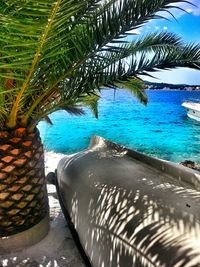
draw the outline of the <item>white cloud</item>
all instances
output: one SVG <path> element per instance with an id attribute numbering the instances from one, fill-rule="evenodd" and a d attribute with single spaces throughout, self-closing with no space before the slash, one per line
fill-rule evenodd
<path id="1" fill-rule="evenodd" d="M 177 5 L 179 7 L 185 10 L 186 10 L 186 12 L 190 13 L 196 16 L 200 16 L 200 1 L 198 0 L 193 0 L 189 1 L 192 2 L 190 3 L 194 5 L 187 4 L 189 3 L 184 3 Z M 175 12 L 175 17 L 176 15 L 181 16 L 185 14 L 185 13 L 178 10 L 176 11 Z"/>
<path id="2" fill-rule="evenodd" d="M 144 79 L 153 82 L 162 82 L 166 83 L 183 84 L 197 85 L 200 84 L 200 78 L 199 71 L 186 68 L 179 68 L 171 70 L 160 71 L 156 73 L 149 73 L 152 75 L 158 79 L 156 79 L 144 77 L 140 76 Z"/>
<path id="3" fill-rule="evenodd" d="M 191 8 L 187 8 L 186 10 L 188 13 L 192 13 L 193 11 L 193 9 Z"/>
<path id="4" fill-rule="evenodd" d="M 161 29 L 162 28 L 160 26 L 156 26 L 153 28 L 157 31 Z M 163 30 L 168 30 L 168 28 L 169 27 L 166 26 L 162 27 Z"/>
<path id="5" fill-rule="evenodd" d="M 127 32 L 130 32 L 128 33 L 137 34 L 141 34 L 141 30 L 139 29 L 134 29 Z"/>
<path id="6" fill-rule="evenodd" d="M 185 10 L 187 12 L 192 14 L 196 16 L 200 16 L 200 0 L 190 0 L 190 3 L 192 4 L 186 3 L 178 3 L 173 5 L 178 7 L 179 8 L 174 8 L 168 10 L 177 18 L 178 18 L 186 14 L 184 11 Z M 167 18 L 172 18 L 172 14 L 171 16 L 170 13 L 166 12 L 159 12 L 159 15 L 161 15 Z M 184 10 L 181 10 L 182 9 Z"/>

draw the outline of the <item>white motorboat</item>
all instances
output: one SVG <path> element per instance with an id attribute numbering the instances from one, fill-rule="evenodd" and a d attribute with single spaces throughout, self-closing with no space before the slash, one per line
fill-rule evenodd
<path id="1" fill-rule="evenodd" d="M 187 109 L 187 114 L 189 118 L 190 116 L 190 118 L 195 120 L 200 121 L 200 103 L 190 102 L 184 102 L 183 101 L 182 106 Z"/>

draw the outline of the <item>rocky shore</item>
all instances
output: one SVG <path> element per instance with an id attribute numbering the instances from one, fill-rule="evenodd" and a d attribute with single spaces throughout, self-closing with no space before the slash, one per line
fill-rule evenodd
<path id="1" fill-rule="evenodd" d="M 191 160 L 186 160 L 180 163 L 180 164 L 187 167 L 195 170 L 200 171 L 200 164 L 198 164 Z"/>

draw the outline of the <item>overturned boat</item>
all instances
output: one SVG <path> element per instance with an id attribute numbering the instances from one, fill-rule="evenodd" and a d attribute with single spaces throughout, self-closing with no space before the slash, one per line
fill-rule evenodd
<path id="1" fill-rule="evenodd" d="M 94 136 L 88 149 L 77 154 L 70 158 L 63 158 L 60 162 L 57 169 L 57 189 L 62 209 L 87 259 L 87 266 L 104 267 L 163 266 L 167 267 L 182 266 L 200 266 L 200 192 L 200 173 L 180 165 L 148 156 L 111 142 L 100 137 Z"/>
<path id="2" fill-rule="evenodd" d="M 185 109 L 186 107 L 188 117 L 197 121 L 200 121 L 200 103 L 190 102 L 183 102 L 182 105 Z"/>

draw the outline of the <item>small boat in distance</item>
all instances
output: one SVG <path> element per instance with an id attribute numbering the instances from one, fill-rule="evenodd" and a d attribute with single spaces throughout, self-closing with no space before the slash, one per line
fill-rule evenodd
<path id="1" fill-rule="evenodd" d="M 188 101 L 184 102 L 183 101 L 182 106 L 187 109 L 187 113 L 188 117 L 197 121 L 200 121 L 200 103 L 190 102 L 189 101 L 187 102 Z"/>

